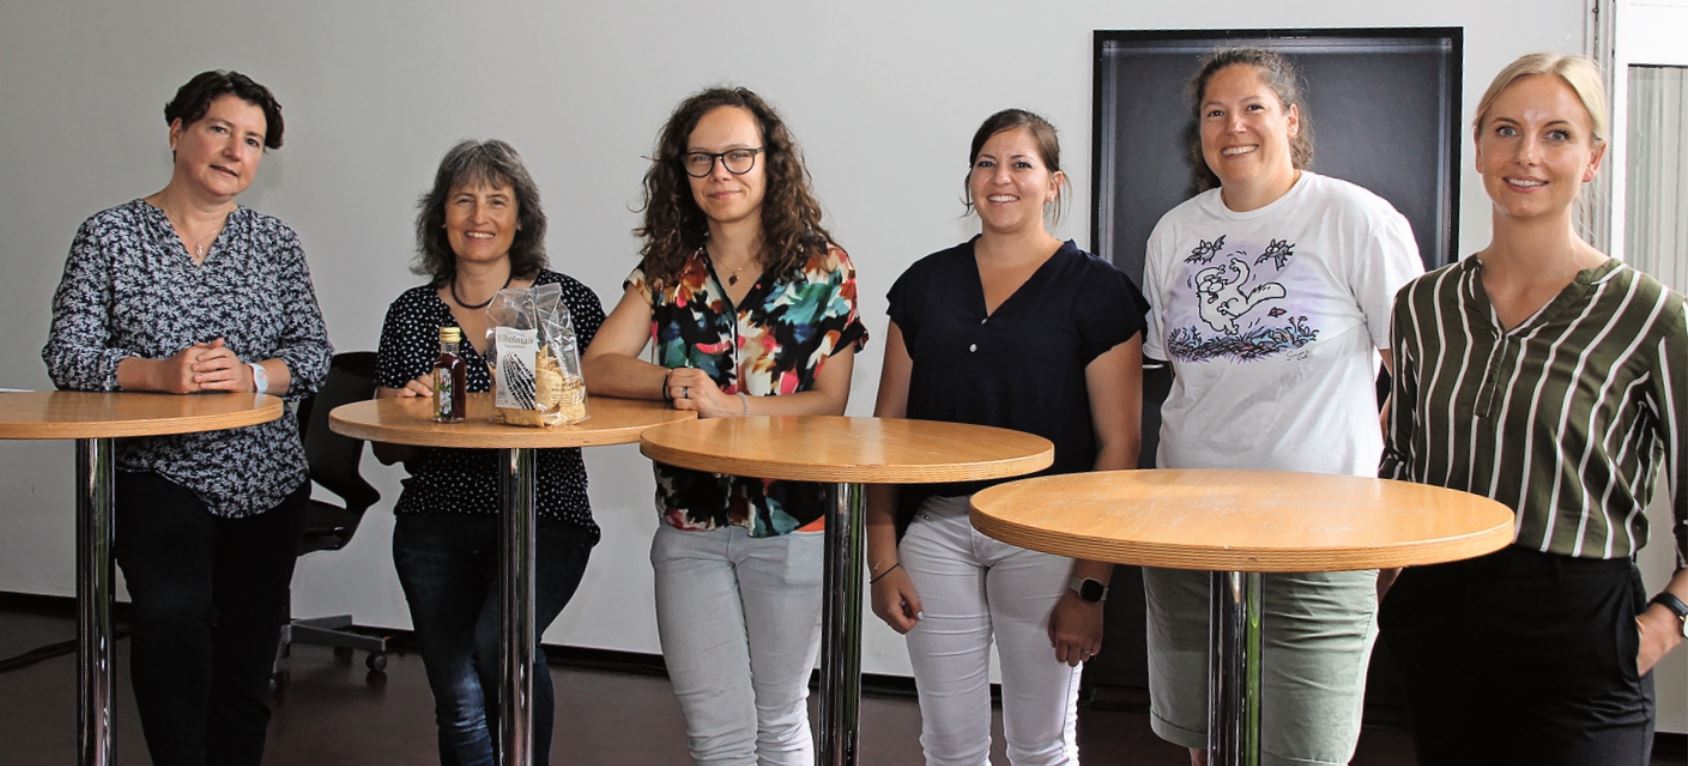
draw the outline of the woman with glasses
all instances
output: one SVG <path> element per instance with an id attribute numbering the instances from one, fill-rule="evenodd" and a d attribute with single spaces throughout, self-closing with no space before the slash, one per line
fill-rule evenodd
<path id="1" fill-rule="evenodd" d="M 1046 226 L 1067 188 L 1055 128 L 1038 115 L 1012 108 L 990 116 L 973 136 L 965 198 L 983 227 L 980 236 L 916 261 L 889 291 L 890 322 L 875 415 L 983 424 L 1037 433 L 1055 444 L 1054 473 L 1135 468 L 1139 451 L 1140 363 L 1144 305 L 1135 286 L 1113 266 L 1052 235 Z M 989 762 L 991 721 L 989 661 L 993 641 L 1001 659 L 1003 725 L 1011 764 L 1077 764 L 1076 705 L 1082 663 L 1099 650 L 1110 565 L 1031 551 L 981 536 L 968 522 L 968 497 L 991 482 L 904 488 L 872 486 L 867 523 L 873 611 L 891 627 L 906 636 L 922 714 L 921 744 L 928 765 L 980 766 Z M 899 546 L 894 511 L 900 493 L 904 506 L 918 509 Z"/>
<path id="2" fill-rule="evenodd" d="M 867 340 L 857 312 L 854 266 L 825 230 L 798 146 L 773 108 L 744 88 L 711 88 L 683 100 L 663 127 L 645 183 L 641 262 L 624 283 L 625 292 L 583 358 L 585 376 L 591 393 L 660 400 L 703 417 L 842 414 L 848 395 L 854 354 Z M 658 627 L 667 669 L 686 720 L 691 755 L 698 764 L 812 764 L 814 758 L 806 711 L 808 680 L 818 652 L 822 573 L 822 536 L 818 526 L 831 495 L 826 485 L 708 474 L 656 463 L 658 526 L 652 547 Z M 638 358 L 648 344 L 653 362 Z"/>
<path id="3" fill-rule="evenodd" d="M 1394 292 L 1423 270 L 1409 224 L 1388 202 L 1361 187 L 1307 170 L 1313 155 L 1312 128 L 1298 72 L 1284 56 L 1265 49 L 1216 51 L 1203 62 L 1190 87 L 1190 161 L 1204 191 L 1164 214 L 1146 244 L 1144 288 L 1151 306 L 1144 354 L 1168 361 L 1176 378 L 1164 404 L 1157 462 L 1163 468 L 1238 468 L 1374 476 L 1382 444 L 1375 384 L 1379 363 L 1389 364 L 1388 322 Z M 1358 740 L 1366 669 L 1374 639 L 1378 573 L 1274 573 L 1263 576 L 1262 764 L 1347 764 Z M 1195 764 L 1206 759 L 1210 576 L 1207 572 L 1145 568 L 1152 728 L 1161 738 L 1189 748 Z"/>
<path id="4" fill-rule="evenodd" d="M 415 224 L 417 258 L 413 271 L 428 281 L 405 291 L 389 307 L 380 338 L 376 397 L 430 397 L 441 328 L 460 328 L 468 392 L 490 392 L 493 378 L 482 354 L 492 321 L 485 309 L 501 289 L 557 284 L 580 342 L 589 342 L 605 316 L 599 298 L 579 280 L 548 269 L 545 242 L 547 223 L 536 184 L 516 150 L 501 140 L 458 142 L 441 159 L 432 189 L 421 198 Z M 402 461 L 409 476 L 394 508 L 393 561 L 404 592 L 434 700 L 441 763 L 450 766 L 491 766 L 497 762 L 498 693 L 501 670 L 499 489 L 497 454 L 487 449 L 418 448 L 377 443 L 374 454 L 385 463 Z M 600 532 L 591 515 L 586 473 L 579 448 L 538 450 L 536 477 L 537 522 L 534 621 L 536 643 L 576 592 Z M 545 763 L 552 736 L 553 690 L 543 650 L 534 652 L 532 754 Z"/>
<path id="5" fill-rule="evenodd" d="M 1688 451 L 1684 444 L 1688 410 L 1688 306 L 1681 295 L 1581 239 L 1573 222 L 1581 189 L 1596 178 L 1608 141 L 1607 103 L 1598 66 L 1588 58 L 1540 52 L 1519 58 L 1497 75 L 1478 103 L 1473 128 L 1476 166 L 1491 204 L 1493 235 L 1487 248 L 1410 283 L 1396 298 L 1393 329 L 1398 374 L 1381 476 L 1459 489 L 1492 498 L 1516 511 L 1516 544 L 1478 559 L 1406 569 L 1394 583 L 1382 608 L 1383 632 L 1406 688 L 1420 764 L 1648 765 L 1656 713 L 1652 668 L 1688 634 Z M 1661 488 L 1670 496 L 1677 570 L 1650 604 L 1634 559 L 1652 534 L 1645 510 Z"/>

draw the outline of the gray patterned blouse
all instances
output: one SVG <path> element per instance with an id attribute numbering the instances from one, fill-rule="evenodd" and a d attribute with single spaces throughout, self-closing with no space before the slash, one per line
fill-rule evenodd
<path id="1" fill-rule="evenodd" d="M 162 210 L 140 199 L 92 215 L 77 231 L 54 300 L 49 340 L 41 353 L 53 382 L 61 389 L 116 391 L 118 362 L 127 357 L 164 359 L 192 344 L 220 338 L 241 360 L 251 362 L 279 357 L 287 364 L 292 380 L 283 398 L 293 402 L 315 392 L 325 376 L 332 352 L 297 235 L 280 220 L 241 206 L 231 213 L 204 261 L 195 265 Z M 119 441 L 117 464 L 120 470 L 154 473 L 194 491 L 217 517 L 253 516 L 274 507 L 308 477 L 295 414 L 288 408 L 280 420 L 239 429 Z"/>

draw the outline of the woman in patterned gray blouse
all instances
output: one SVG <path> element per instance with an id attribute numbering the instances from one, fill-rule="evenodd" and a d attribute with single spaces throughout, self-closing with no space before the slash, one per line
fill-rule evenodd
<path id="1" fill-rule="evenodd" d="M 266 150 L 282 146 L 281 107 L 266 88 L 233 71 L 201 73 L 179 89 L 164 111 L 174 163 L 170 181 L 161 191 L 93 215 L 78 229 L 53 304 L 51 331 L 42 356 L 60 389 L 170 392 L 264 392 L 295 401 L 315 391 L 326 373 L 331 352 L 298 237 L 285 223 L 234 202 L 252 182 Z M 163 764 L 258 764 L 268 721 L 268 681 L 309 495 L 307 467 L 295 417 L 289 410 L 277 421 L 240 429 L 126 440 L 119 446 L 116 497 L 116 554 L 132 596 L 132 680 L 151 760 Z"/>

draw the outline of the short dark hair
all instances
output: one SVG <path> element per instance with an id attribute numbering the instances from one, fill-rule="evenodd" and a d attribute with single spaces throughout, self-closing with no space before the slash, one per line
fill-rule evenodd
<path id="1" fill-rule="evenodd" d="M 213 101 L 225 95 L 234 95 L 262 110 L 266 123 L 264 146 L 269 149 L 278 149 L 282 146 L 284 125 L 281 106 L 269 89 L 240 73 L 228 70 L 213 70 L 199 73 L 178 89 L 174 97 L 164 106 L 164 115 L 167 126 L 179 119 L 184 127 L 193 124 L 204 117 Z"/>
<path id="2" fill-rule="evenodd" d="M 775 109 L 756 93 L 744 87 L 718 86 L 698 91 L 679 104 L 661 129 L 653 158 L 644 178 L 643 220 L 633 233 L 644 241 L 640 253 L 646 277 L 655 285 L 663 285 L 679 276 L 687 259 L 706 243 L 709 219 L 694 200 L 682 162 L 692 132 L 704 116 L 717 108 L 732 107 L 747 110 L 755 120 L 765 148 L 758 161 L 765 163 L 766 190 L 762 210 L 762 263 L 767 273 L 784 279 L 798 273 L 811 255 L 825 252 L 834 241 L 822 224 L 822 210 L 813 193 L 811 180 L 798 144 Z"/>
<path id="3" fill-rule="evenodd" d="M 992 136 L 1007 130 L 1025 129 L 1037 145 L 1040 158 L 1050 174 L 1061 172 L 1059 142 L 1056 128 L 1044 118 L 1037 114 L 1023 109 L 1011 108 L 997 112 L 986 119 L 975 132 L 970 149 L 968 174 L 964 179 L 964 203 L 968 213 L 973 211 L 970 183 L 972 168 L 984 146 Z M 1063 184 L 1058 191 L 1053 219 L 1059 222 L 1068 200 L 1067 185 Z"/>
<path id="4" fill-rule="evenodd" d="M 1298 108 L 1299 130 L 1290 140 L 1292 166 L 1299 170 L 1312 167 L 1314 155 L 1313 123 L 1304 93 L 1301 72 L 1290 60 L 1275 51 L 1258 48 L 1232 48 L 1216 50 L 1202 60 L 1200 69 L 1188 86 L 1192 120 L 1186 134 L 1188 156 L 1197 192 L 1219 187 L 1220 180 L 1207 165 L 1202 150 L 1200 128 L 1202 106 L 1208 81 L 1221 70 L 1234 65 L 1252 66 L 1260 78 L 1274 92 L 1285 112 L 1292 106 Z"/>
<path id="5" fill-rule="evenodd" d="M 451 191 L 466 185 L 480 183 L 495 187 L 508 184 L 515 195 L 518 227 L 510 247 L 511 275 L 523 278 L 535 277 L 547 264 L 544 243 L 547 225 L 537 186 L 514 147 L 500 140 L 464 140 L 453 146 L 441 160 L 432 189 L 419 199 L 416 222 L 417 256 L 412 272 L 429 277 L 434 285 L 443 285 L 455 275 L 455 256 L 445 230 L 445 207 Z"/>

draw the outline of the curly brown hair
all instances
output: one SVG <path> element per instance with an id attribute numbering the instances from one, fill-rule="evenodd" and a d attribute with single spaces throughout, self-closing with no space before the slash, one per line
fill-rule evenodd
<path id="1" fill-rule="evenodd" d="M 647 280 L 654 286 L 664 285 L 680 274 L 687 259 L 706 243 L 709 221 L 694 199 L 682 163 L 691 134 L 706 113 L 725 106 L 748 110 L 756 120 L 764 145 L 766 191 L 761 211 L 763 267 L 770 274 L 782 279 L 795 276 L 811 255 L 825 252 L 833 240 L 821 223 L 823 212 L 812 191 L 812 183 L 799 147 L 774 108 L 755 93 L 743 87 L 711 87 L 682 100 L 660 131 L 650 168 L 644 176 L 643 222 L 633 233 L 645 241 L 640 251 Z"/>
<path id="2" fill-rule="evenodd" d="M 1299 114 L 1299 131 L 1290 141 L 1292 166 L 1298 170 L 1312 167 L 1314 155 L 1313 123 L 1304 92 L 1300 70 L 1287 58 L 1278 52 L 1257 48 L 1218 49 L 1204 58 L 1197 73 L 1188 86 L 1191 122 L 1187 126 L 1185 136 L 1188 162 L 1192 172 L 1195 191 L 1200 192 L 1221 186 L 1220 180 L 1208 166 L 1202 150 L 1200 130 L 1201 115 L 1207 84 L 1219 71 L 1234 65 L 1252 66 L 1263 83 L 1276 95 L 1285 112 L 1292 106 L 1297 107 Z"/>

